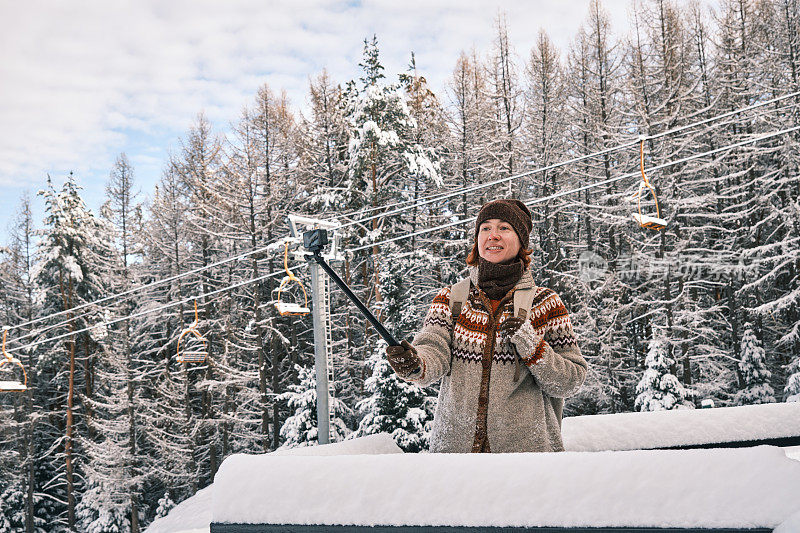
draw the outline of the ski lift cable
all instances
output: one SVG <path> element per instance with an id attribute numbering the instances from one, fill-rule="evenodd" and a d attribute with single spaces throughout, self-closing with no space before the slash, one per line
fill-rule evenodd
<path id="1" fill-rule="evenodd" d="M 644 136 L 644 140 L 655 139 L 665 135 L 677 133 L 685 129 L 702 125 L 706 123 L 760 107 L 797 95 L 799 93 L 792 93 L 775 99 L 759 103 L 709 118 L 702 121 L 683 126 L 664 132 L 650 136 Z M 416 205 L 410 205 L 409 209 L 423 204 L 418 203 L 428 200 L 444 199 L 446 195 L 457 191 L 450 191 L 446 193 L 439 192 L 425 195 L 420 198 L 407 200 L 393 204 L 397 207 L 406 206 L 410 204 L 418 204 Z M 355 215 L 363 215 L 384 209 L 386 206 L 376 206 L 371 208 L 355 210 L 336 216 L 330 220 L 346 219 Z M 458 188 L 456 195 L 471 192 L 471 188 Z M 791 103 L 774 110 L 781 111 L 795 106 L 797 104 Z M 587 158 L 603 154 L 598 152 L 582 156 Z M 610 148 L 609 150 L 614 150 L 624 147 L 621 145 Z M 386 215 L 389 213 L 381 213 L 380 215 Z M 758 118 L 765 115 L 757 115 Z M 519 177 L 524 177 L 515 175 L 514 178 Z M 364 221 L 360 218 L 358 222 Z M 499 182 L 490 183 L 495 184 Z"/>
<path id="2" fill-rule="evenodd" d="M 705 152 L 666 162 L 649 168 L 648 170 L 652 171 L 683 163 L 732 149 L 800 130 L 800 126 L 796 126 L 784 129 L 741 141 Z M 435 227 L 410 233 L 403 234 L 389 239 L 352 248 L 346 249 L 345 252 L 355 252 L 413 237 L 418 236 L 470 222 L 476 220 L 477 216 L 472 216 Z M 564 196 L 623 180 L 628 178 L 640 176 L 640 172 L 636 171 L 611 178 L 547 196 L 524 202 L 527 206 L 531 206 Z"/>
<path id="3" fill-rule="evenodd" d="M 14 352 L 34 347 L 44 343 L 50 342 L 72 336 L 98 328 L 109 326 L 124 321 L 161 311 L 214 295 L 273 277 L 285 274 L 281 271 L 264 275 L 232 284 L 216 290 L 190 297 L 176 302 L 172 302 L 152 309 L 145 310 L 118 318 L 101 322 L 85 328 L 72 332 L 67 333 L 8 349 L 5 351 L 8 353 Z"/>
<path id="4" fill-rule="evenodd" d="M 61 321 L 42 328 L 33 330 L 20 336 L 15 340 L 18 342 L 24 339 L 35 337 L 41 335 L 46 332 L 66 325 L 86 317 L 94 311 L 108 311 L 108 308 L 103 305 L 93 309 L 89 309 L 83 312 Z M 115 294 L 105 298 L 75 307 L 69 310 L 73 312 L 79 309 L 94 306 L 105 301 L 111 300 L 124 296 L 130 292 L 134 292 L 157 285 L 169 280 L 158 280 L 149 284 L 138 287 L 124 293 Z M 65 314 L 68 311 L 61 311 L 39 318 L 34 321 L 39 322 L 47 320 L 53 317 Z M 220 264 L 237 259 L 236 257 L 232 257 L 217 263 Z M 8 326 L 9 329 L 14 328 L 18 328 L 26 324 L 25 323 L 13 326 Z M 188 271 L 178 276 L 188 276 L 194 272 Z M 212 266 L 210 265 L 204 268 Z"/>
<path id="5" fill-rule="evenodd" d="M 18 329 L 46 321 L 65 314 L 74 312 L 137 293 L 141 291 L 189 276 L 203 272 L 203 271 L 267 251 L 273 246 L 285 239 L 277 239 L 270 244 L 203 266 L 166 278 L 161 279 L 118 293 L 94 301 L 79 305 L 71 309 L 57 312 L 35 319 L 18 324 L 8 326 L 13 329 Z M 37 330 L 22 336 L 17 340 L 40 334 L 45 331 L 67 324 L 86 315 L 88 311 L 41 330 Z"/>
<path id="6" fill-rule="evenodd" d="M 370 221 L 377 218 L 389 216 L 418 207 L 489 187 L 575 163 L 634 146 L 642 141 L 654 140 L 666 136 L 675 134 L 722 119 L 800 95 L 800 90 L 788 94 L 714 116 L 709 118 L 662 132 L 649 135 L 642 135 L 633 140 L 595 152 L 542 167 L 482 184 L 479 184 L 442 194 L 436 194 L 422 199 L 403 202 L 396 209 L 344 223 L 339 227 L 343 228 Z M 350 212 L 338 218 L 346 217 L 359 212 Z M 375 207 L 366 211 L 368 212 L 383 208 Z M 412 201 L 412 205 L 402 205 Z"/>
<path id="7" fill-rule="evenodd" d="M 350 221 L 339 227 L 346 227 L 367 222 L 376 218 L 394 215 L 404 211 L 474 191 L 581 161 L 633 146 L 643 140 L 652 140 L 677 133 L 718 120 L 800 95 L 800 90 L 785 95 L 731 111 L 663 132 L 640 137 L 634 140 L 612 147 L 512 176 L 489 182 L 430 197 L 421 201 L 415 200 L 413 204 L 361 219 Z M 281 243 L 283 239 L 278 239 L 267 245 L 203 266 L 166 278 L 158 280 L 69 309 L 8 327 L 18 329 L 46 321 L 61 316 L 135 294 L 141 291 L 189 276 L 260 253 L 264 253 L 277 244 Z M 41 330 L 33 331 L 21 336 L 17 340 L 31 337 L 86 316 L 88 311 Z M 440 226 L 434 229 L 442 229 L 458 224 L 453 223 Z M 365 248 L 360 246 L 349 251 L 357 251 Z"/>

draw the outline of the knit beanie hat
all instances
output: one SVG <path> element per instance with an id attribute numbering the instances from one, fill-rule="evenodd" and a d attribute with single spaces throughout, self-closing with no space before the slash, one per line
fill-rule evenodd
<path id="1" fill-rule="evenodd" d="M 529 245 L 529 236 L 532 229 L 532 219 L 531 214 L 527 207 L 520 201 L 515 199 L 501 199 L 489 202 L 484 205 L 477 216 L 475 228 L 475 238 L 477 243 L 477 237 L 480 225 L 487 220 L 492 219 L 499 219 L 508 222 L 518 235 L 522 249 L 527 249 Z"/>

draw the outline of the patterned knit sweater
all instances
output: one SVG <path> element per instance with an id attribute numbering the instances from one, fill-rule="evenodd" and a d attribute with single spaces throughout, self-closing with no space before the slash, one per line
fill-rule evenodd
<path id="1" fill-rule="evenodd" d="M 546 288 L 535 286 L 530 270 L 526 270 L 514 289 L 501 301 L 496 313 L 492 313 L 490 301 L 477 286 L 477 267 L 470 270 L 472 284 L 468 297 L 454 323 L 449 303 L 450 287 L 444 288 L 437 294 L 413 343 L 423 363 L 421 369 L 404 378 L 424 387 L 442 378 L 431 436 L 430 451 L 458 453 L 475 452 L 529 452 L 564 451 L 560 428 L 563 399 L 576 393 L 585 379 L 587 364 L 581 355 L 566 308 L 557 294 Z M 529 320 L 509 339 L 497 330 L 499 325 L 513 315 L 513 290 L 534 287 L 534 295 Z M 518 356 L 525 366 L 515 377 Z"/>

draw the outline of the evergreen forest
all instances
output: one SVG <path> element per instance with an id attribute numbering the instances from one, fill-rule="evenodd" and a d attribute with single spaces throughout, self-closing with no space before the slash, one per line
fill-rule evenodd
<path id="1" fill-rule="evenodd" d="M 601 1 L 593 1 L 568 49 L 559 50 L 543 30 L 531 50 L 516 50 L 502 12 L 493 20 L 493 45 L 462 52 L 443 87 L 432 87 L 409 49 L 407 69 L 390 74 L 381 63 L 379 35 L 366 37 L 356 80 L 335 80 L 325 71 L 310 74 L 306 103 L 289 101 L 282 88 L 262 85 L 227 126 L 214 127 L 201 111 L 170 156 L 153 191 L 140 192 L 132 162 L 121 152 L 109 172 L 104 205 L 97 213 L 85 206 L 78 174 L 43 185 L 44 220 L 33 220 L 31 198 L 23 198 L 0 255 L 0 312 L 8 329 L 4 350 L 26 367 L 28 391 L 0 393 L 0 532 L 137 532 L 213 481 L 221 462 L 233 453 L 260 453 L 318 442 L 312 316 L 281 316 L 274 305 L 282 278 L 288 213 L 338 222 L 342 256 L 332 266 L 397 337 L 412 338 L 437 291 L 465 277 L 475 214 L 488 199 L 513 197 L 528 202 L 534 218 L 532 267 L 536 284 L 556 290 L 567 306 L 589 370 L 582 390 L 566 402 L 564 416 L 698 407 L 709 398 L 717 407 L 800 400 L 800 10 L 799 0 L 721 0 L 713 12 L 695 3 L 672 0 L 632 2 L 627 33 L 613 33 Z M 387 431 L 406 452 L 425 452 L 436 401 L 436 385 L 424 390 L 396 378 L 385 357 L 385 342 L 339 290 L 332 286 L 330 301 L 334 362 L 332 438 L 338 440 Z M 175 357 L 179 335 L 196 319 L 209 355 L 201 364 L 180 364 Z M 658 232 L 640 227 L 631 214 L 655 212 L 653 197 L 646 188 L 639 197 L 640 148 L 666 229 Z M 288 264 L 307 289 L 311 286 L 308 265 L 290 253 Z M 303 299 L 295 284 L 281 297 Z"/>

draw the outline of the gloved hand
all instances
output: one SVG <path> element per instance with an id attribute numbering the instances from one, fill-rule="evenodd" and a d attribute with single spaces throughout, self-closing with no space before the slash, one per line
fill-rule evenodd
<path id="1" fill-rule="evenodd" d="M 398 346 L 388 346 L 386 350 L 388 362 L 398 375 L 402 377 L 408 376 L 418 370 L 422 366 L 422 362 L 420 358 L 417 354 L 417 350 L 413 347 L 409 341 L 405 340 Z"/>
<path id="2" fill-rule="evenodd" d="M 515 335 L 524 324 L 526 320 L 524 317 L 510 317 L 501 324 L 498 329 L 504 336 L 510 339 Z"/>
<path id="3" fill-rule="evenodd" d="M 528 319 L 522 313 L 522 316 L 509 318 L 500 325 L 498 330 L 503 331 L 507 338 L 514 346 L 523 363 L 529 366 L 536 363 L 541 357 L 541 353 L 537 351 L 544 341 L 542 334 L 538 334 Z M 519 366 L 516 367 L 514 377 L 514 383 L 519 379 Z M 520 360 L 517 359 L 517 366 Z M 535 356 L 539 353 L 539 357 Z"/>

